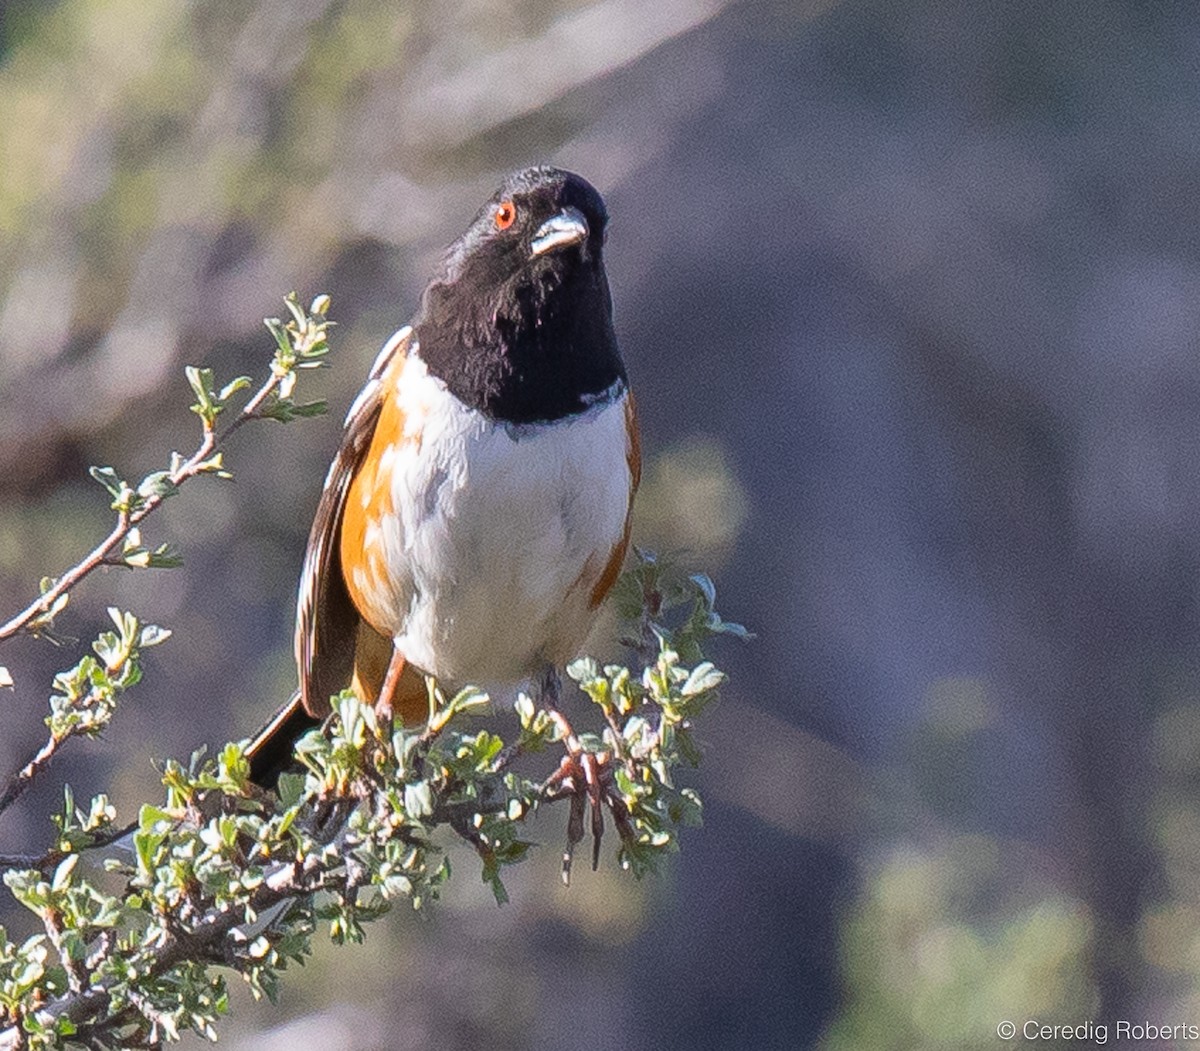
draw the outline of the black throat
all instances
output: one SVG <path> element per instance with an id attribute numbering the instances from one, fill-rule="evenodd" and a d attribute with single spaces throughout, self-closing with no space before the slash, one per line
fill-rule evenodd
<path id="1" fill-rule="evenodd" d="M 427 288 L 414 326 L 420 355 L 428 367 L 460 400 L 495 420 L 521 424 L 559 420 L 584 411 L 616 383 L 626 379 L 612 324 L 610 295 L 598 243 L 547 255 L 505 280 L 484 262 L 466 258 Z"/>

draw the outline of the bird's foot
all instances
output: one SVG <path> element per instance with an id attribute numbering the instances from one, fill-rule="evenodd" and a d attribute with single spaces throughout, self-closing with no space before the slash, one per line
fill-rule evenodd
<path id="1" fill-rule="evenodd" d="M 586 751 L 565 717 L 555 709 L 546 709 L 551 717 L 559 726 L 567 752 L 556 770 L 541 786 L 547 799 L 571 798 L 567 832 L 567 845 L 563 853 L 562 874 L 564 883 L 568 883 L 576 844 L 583 840 L 589 812 L 592 843 L 592 869 L 597 869 L 604 828 L 604 807 L 609 808 L 620 833 L 624 838 L 629 822 L 628 811 L 615 783 L 613 755 L 609 750 Z"/>
<path id="2" fill-rule="evenodd" d="M 537 686 L 543 708 L 556 725 L 567 752 L 556 770 L 541 786 L 545 799 L 571 798 L 567 833 L 567 844 L 563 854 L 562 875 L 564 883 L 568 883 L 576 845 L 583 840 L 590 811 L 590 830 L 592 838 L 592 869 L 596 870 L 605 825 L 603 808 L 608 807 L 622 841 L 636 835 L 629 811 L 615 781 L 617 761 L 610 750 L 587 750 L 558 705 L 561 692 L 561 680 L 555 668 L 547 666 L 537 680 Z"/>

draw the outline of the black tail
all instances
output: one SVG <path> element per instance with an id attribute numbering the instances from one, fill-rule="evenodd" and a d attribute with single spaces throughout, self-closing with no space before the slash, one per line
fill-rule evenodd
<path id="1" fill-rule="evenodd" d="M 294 744 L 304 733 L 320 725 L 320 721 L 312 716 L 302 707 L 300 693 L 296 692 L 290 699 L 252 739 L 247 749 L 251 770 L 251 779 L 264 788 L 274 789 L 280 774 L 294 765 Z"/>

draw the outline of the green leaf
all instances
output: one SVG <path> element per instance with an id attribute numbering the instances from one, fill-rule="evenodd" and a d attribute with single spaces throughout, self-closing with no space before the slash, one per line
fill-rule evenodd
<path id="1" fill-rule="evenodd" d="M 498 870 L 495 874 L 489 877 L 485 875 L 484 878 L 491 886 L 497 905 L 502 906 L 509 903 L 510 898 L 500 876 Z"/>
<path id="2" fill-rule="evenodd" d="M 164 832 L 174 824 L 175 818 L 167 811 L 159 807 L 149 804 L 143 804 L 139 811 L 139 828 L 143 831 L 153 833 Z"/>
<path id="3" fill-rule="evenodd" d="M 573 661 L 566 666 L 566 673 L 571 679 L 579 683 L 584 683 L 600 677 L 600 667 L 597 661 L 590 657 L 582 657 Z"/>
<path id="4" fill-rule="evenodd" d="M 459 691 L 449 702 L 447 706 L 450 712 L 456 715 L 474 712 L 485 712 L 490 708 L 491 702 L 490 696 L 485 691 L 473 686 L 468 686 Z"/>
<path id="5" fill-rule="evenodd" d="M 257 411 L 257 416 L 283 423 L 288 423 L 298 418 L 314 417 L 324 415 L 327 411 L 327 402 L 320 400 L 304 404 L 297 404 L 287 397 L 278 397 L 270 399 L 261 407 Z"/>
<path id="6" fill-rule="evenodd" d="M 285 772 L 280 774 L 277 786 L 277 792 L 282 806 L 289 809 L 295 807 L 300 801 L 304 793 L 306 778 L 299 774 Z"/>
<path id="7" fill-rule="evenodd" d="M 146 648 L 158 645 L 170 638 L 172 634 L 172 630 L 151 624 L 142 627 L 138 642 L 139 647 Z"/>
<path id="8" fill-rule="evenodd" d="M 211 427 L 220 408 L 215 399 L 213 369 L 185 366 L 185 374 L 197 400 L 190 406 L 191 410 L 201 417 L 207 427 Z"/>
<path id="9" fill-rule="evenodd" d="M 680 693 L 686 697 L 702 694 L 718 687 L 726 678 L 725 674 L 715 667 L 711 662 L 705 661 L 697 666 L 691 673 L 681 688 Z"/>
<path id="10" fill-rule="evenodd" d="M 121 556 L 124 564 L 136 568 L 175 568 L 183 564 L 183 557 L 168 544 L 160 545 L 152 551 L 141 546 L 139 541 L 133 541 L 133 533 L 137 530 L 131 532 Z"/>
<path id="11" fill-rule="evenodd" d="M 128 490 L 128 486 L 111 467 L 90 466 L 88 471 L 91 477 L 105 487 L 114 499 L 120 499 Z"/>
<path id="12" fill-rule="evenodd" d="M 164 498 L 174 495 L 178 492 L 178 486 L 172 479 L 168 471 L 160 470 L 147 475 L 139 484 L 137 491 L 140 496 L 146 499 L 154 497 Z"/>
<path id="13" fill-rule="evenodd" d="M 285 297 L 285 304 L 292 315 L 296 325 L 301 328 L 305 327 L 307 320 L 302 307 L 300 306 L 297 293 L 293 292 L 288 293 Z"/>
<path id="14" fill-rule="evenodd" d="M 695 827 L 702 826 L 703 805 L 699 795 L 693 790 L 689 788 L 683 788 L 670 808 L 672 820 L 677 824 Z"/>
<path id="15" fill-rule="evenodd" d="M 80 861 L 80 855 L 72 854 L 62 861 L 56 868 L 51 885 L 53 891 L 60 892 L 64 890 L 70 885 L 74 871 Z"/>
<path id="16" fill-rule="evenodd" d="M 264 323 L 274 338 L 280 352 L 291 355 L 291 344 L 283 322 L 278 318 L 265 318 Z"/>
<path id="17" fill-rule="evenodd" d="M 224 386 L 217 395 L 218 400 L 222 403 L 226 401 L 235 393 L 250 386 L 251 382 L 250 377 L 242 375 L 236 378 Z"/>
<path id="18" fill-rule="evenodd" d="M 715 634 L 728 634 L 745 641 L 753 640 L 756 636 L 741 624 L 723 620 L 714 611 L 711 615 L 709 622 L 709 630 Z"/>
<path id="19" fill-rule="evenodd" d="M 689 578 L 696 586 L 701 593 L 709 609 L 715 608 L 716 598 L 716 591 L 714 583 L 708 575 L 701 573 L 693 575 Z"/>
<path id="20" fill-rule="evenodd" d="M 421 782 L 404 786 L 404 807 L 409 816 L 418 819 L 429 816 L 433 811 L 433 800 L 432 791 L 429 784 L 425 782 Z"/>
<path id="21" fill-rule="evenodd" d="M 323 399 L 319 399 L 314 401 L 306 403 L 294 405 L 292 411 L 294 416 L 300 418 L 311 418 L 327 414 L 328 410 L 328 403 Z"/>

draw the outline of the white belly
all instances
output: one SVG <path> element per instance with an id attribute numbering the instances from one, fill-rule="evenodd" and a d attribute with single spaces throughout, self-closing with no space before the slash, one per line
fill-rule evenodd
<path id="1" fill-rule="evenodd" d="M 404 657 L 451 688 L 472 682 L 484 686 L 521 681 L 549 661 L 558 664 L 576 654 L 592 621 L 591 586 L 624 531 L 630 491 L 624 392 L 574 417 L 554 423 L 516 426 L 490 422 L 458 401 L 411 354 L 394 388 L 409 429 L 420 433 L 419 443 L 394 452 L 393 505 L 397 512 L 381 528 L 391 579 L 394 620 L 388 627 Z"/>

